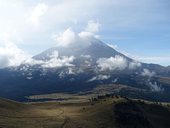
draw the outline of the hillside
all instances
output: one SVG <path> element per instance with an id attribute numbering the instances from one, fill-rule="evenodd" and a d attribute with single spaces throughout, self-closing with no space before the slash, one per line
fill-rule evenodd
<path id="1" fill-rule="evenodd" d="M 116 50 L 105 43 L 95 38 L 91 38 L 82 43 L 81 41 L 81 45 L 72 45 L 65 47 L 61 47 L 57 46 L 46 50 L 26 60 L 18 66 L 8 67 L 0 69 L 0 96 L 9 99 L 19 101 L 25 101 L 28 99 L 24 98 L 34 95 L 41 95 L 55 93 L 75 93 L 91 91 L 98 87 L 102 85 L 114 85 L 116 87 L 120 85 L 123 85 L 130 89 L 131 94 L 126 88 L 120 88 L 116 93 L 130 98 L 134 98 L 148 100 L 164 102 L 170 102 L 170 83 L 168 80 L 170 77 L 170 72 L 169 68 L 165 67 L 155 64 L 148 64 L 136 61 L 121 53 Z"/>
<path id="2" fill-rule="evenodd" d="M 155 103 L 147 102 L 136 100 L 132 100 L 125 98 L 114 96 L 115 97 L 106 98 L 100 97 L 100 99 L 94 99 L 90 101 L 80 102 L 75 103 L 73 102 L 46 102 L 26 104 L 16 102 L 4 99 L 0 99 L 0 128 L 43 128 L 101 128 L 158 128 L 170 128 L 170 109 L 167 104 L 159 105 Z"/>

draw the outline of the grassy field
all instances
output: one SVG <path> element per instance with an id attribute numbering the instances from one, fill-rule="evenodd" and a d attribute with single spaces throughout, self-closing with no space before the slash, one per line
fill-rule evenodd
<path id="1" fill-rule="evenodd" d="M 91 97 L 96 97 L 100 95 L 111 94 L 116 94 L 122 89 L 128 89 L 130 92 L 130 90 L 139 91 L 139 89 L 132 87 L 126 86 L 128 85 L 123 85 L 119 84 L 119 85 L 114 84 L 111 84 L 107 85 L 100 85 L 89 91 L 85 91 L 76 93 L 58 93 L 46 94 L 38 95 L 34 95 L 27 97 L 28 101 L 39 101 L 47 99 L 47 101 L 51 100 L 55 101 L 56 99 L 56 101 L 69 102 L 88 102 Z"/>
<path id="2" fill-rule="evenodd" d="M 153 128 L 151 127 L 157 128 L 161 127 L 162 128 L 170 128 L 170 113 L 169 108 L 167 104 L 159 105 L 155 103 L 148 102 L 148 103 L 142 101 L 134 100 L 130 100 L 125 98 L 117 97 L 113 97 L 111 98 L 106 98 L 98 100 L 92 101 L 76 102 L 53 102 L 25 103 L 25 104 L 12 101 L 4 99 L 0 99 L 0 128 L 129 128 L 136 128 L 140 127 L 145 128 Z"/>

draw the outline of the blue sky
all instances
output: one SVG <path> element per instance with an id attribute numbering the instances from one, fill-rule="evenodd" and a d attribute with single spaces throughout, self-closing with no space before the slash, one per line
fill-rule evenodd
<path id="1" fill-rule="evenodd" d="M 131 57 L 143 62 L 153 63 L 157 63 L 163 65 L 170 65 L 170 0 L 99 0 L 85 0 L 61 0 L 63 1 L 55 0 L 28 0 L 30 1 L 22 0 L 0 0 L 0 57 L 6 55 L 5 56 L 9 57 L 5 51 L 8 51 L 6 44 L 11 44 L 19 51 L 30 55 L 34 55 L 41 52 L 46 49 L 54 46 L 58 43 L 54 40 L 53 35 L 59 34 L 63 32 L 69 28 L 76 33 L 82 32 L 87 30 L 88 24 L 90 21 L 94 22 L 94 28 L 97 23 L 97 30 L 93 31 L 92 32 L 99 36 L 100 40 L 106 43 L 112 44 L 119 51 Z"/>

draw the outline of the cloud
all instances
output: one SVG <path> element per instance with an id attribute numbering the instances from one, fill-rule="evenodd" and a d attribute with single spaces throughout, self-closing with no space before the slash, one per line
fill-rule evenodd
<path id="1" fill-rule="evenodd" d="M 112 83 L 116 83 L 118 80 L 118 78 L 114 78 L 116 79 L 112 80 Z"/>
<path id="2" fill-rule="evenodd" d="M 76 74 L 75 73 L 72 68 L 68 68 L 68 73 L 66 74 L 72 75 Z"/>
<path id="3" fill-rule="evenodd" d="M 153 83 L 149 81 L 149 85 L 152 91 L 157 92 L 163 91 L 165 89 L 161 88 L 161 86 L 156 83 L 158 82 L 153 82 Z"/>
<path id="4" fill-rule="evenodd" d="M 23 45 L 19 43 L 19 47 L 23 47 L 25 51 L 26 50 L 33 54 L 40 52 L 47 47 L 52 47 L 55 43 L 49 39 L 51 33 L 63 31 L 65 28 L 71 26 L 74 30 L 79 31 L 83 28 L 87 30 L 86 32 L 98 32 L 101 26 L 100 24 L 102 24 L 103 29 L 102 33 L 97 33 L 102 35 L 102 39 L 111 38 L 105 41 L 112 41 L 115 36 L 121 36 L 122 32 L 125 36 L 131 39 L 117 39 L 120 44 L 127 44 L 122 42 L 129 42 L 129 44 L 137 41 L 132 39 L 133 34 L 129 33 L 127 36 L 127 30 L 133 32 L 139 31 L 140 34 L 144 30 L 152 30 L 157 25 L 158 25 L 157 29 L 164 28 L 169 22 L 169 18 L 168 16 L 169 12 L 169 8 L 166 8 L 165 2 L 155 1 L 153 0 L 149 1 L 145 0 L 141 1 L 132 0 L 122 1 L 124 0 L 116 1 L 108 0 L 99 2 L 96 0 L 91 1 L 91 2 L 79 0 L 69 1 L 70 0 L 58 1 L 45 1 L 45 3 L 38 1 L 14 1 L 6 0 L 0 3 L 0 29 L 0 36 L 4 35 L 4 32 L 11 33 L 12 37 L 9 38 L 16 38 L 19 34 L 19 39 L 15 39 L 15 43 L 19 42 L 19 40 L 25 44 Z M 150 59 L 146 58 L 140 60 L 151 63 L 162 63 L 167 66 L 170 61 L 166 56 L 160 58 Z M 164 38 L 159 36 L 157 37 L 167 40 L 167 37 Z M 14 30 L 18 33 L 16 35 L 12 32 Z M 165 33 L 162 33 L 163 29 L 159 31 L 162 35 Z M 142 42 L 146 42 L 144 38 Z M 166 41 L 165 43 L 167 46 L 168 44 Z M 160 9 L 159 13 L 156 12 Z M 39 27 L 35 27 L 37 24 Z M 145 33 L 146 36 L 149 33 Z M 88 22 L 88 25 L 85 24 Z M 31 49 L 34 47 L 34 50 Z M 160 23 L 159 25 L 156 23 Z"/>
<path id="5" fill-rule="evenodd" d="M 89 55 L 83 55 L 79 56 L 85 58 L 90 59 L 92 57 Z"/>
<path id="6" fill-rule="evenodd" d="M 155 75 L 156 73 L 147 69 L 143 69 L 143 72 L 141 74 L 142 76 L 146 76 L 151 77 Z"/>
<path id="7" fill-rule="evenodd" d="M 29 21 L 35 25 L 38 25 L 39 23 L 40 18 L 45 14 L 48 8 L 48 6 L 44 3 L 39 3 L 33 10 L 30 17 L 29 16 Z"/>
<path id="8" fill-rule="evenodd" d="M 31 66 L 37 65 L 41 65 L 45 63 L 44 61 L 40 60 L 36 60 L 32 58 L 27 58 L 29 59 L 24 60 L 22 64 L 27 64 Z"/>
<path id="9" fill-rule="evenodd" d="M 66 29 L 63 33 L 57 34 L 53 34 L 52 37 L 54 40 L 55 41 L 57 42 L 57 46 L 61 46 L 65 47 L 71 44 L 71 43 L 75 43 L 77 36 L 76 38 L 77 34 L 76 36 L 75 32 L 72 31 L 71 28 Z"/>
<path id="10" fill-rule="evenodd" d="M 93 20 L 89 20 L 91 21 L 88 21 L 87 28 L 86 26 L 85 31 L 89 32 L 94 33 L 98 32 L 100 27 L 101 27 L 101 24 L 100 23 Z"/>
<path id="11" fill-rule="evenodd" d="M 136 69 L 140 67 L 141 67 L 141 63 L 137 61 L 136 62 L 136 58 L 134 61 L 130 62 L 129 63 L 129 67 L 127 67 L 131 70 Z M 116 50 L 121 52 L 123 54 L 128 57 L 128 56 L 131 56 L 129 53 L 119 50 L 118 46 L 113 44 L 107 44 L 108 46 Z M 132 58 L 133 58 L 134 57 L 132 57 Z M 131 58 L 131 57 L 130 57 L 130 58 Z"/>
<path id="12" fill-rule="evenodd" d="M 132 61 L 134 62 L 130 62 L 129 65 L 129 69 L 132 69 L 130 70 L 135 69 L 136 69 L 140 67 L 141 67 L 141 63 L 136 61 Z"/>
<path id="13" fill-rule="evenodd" d="M 83 30 L 81 28 L 86 28 L 88 32 L 97 32 L 100 25 L 99 24 L 102 24 L 103 30 L 101 34 L 103 39 L 110 38 L 109 41 L 113 40 L 115 36 L 119 36 L 123 33 L 130 38 L 135 35 L 131 33 L 138 31 L 140 34 L 144 30 L 152 30 L 157 25 L 158 25 L 157 29 L 166 27 L 169 22 L 169 9 L 164 2 L 156 1 L 153 0 L 149 1 L 145 0 L 141 1 L 131 0 L 124 1 L 122 0 L 116 1 L 110 0 L 102 1 L 92 0 L 91 2 L 79 0 L 69 1 L 71 0 L 56 1 L 52 0 L 43 2 L 30 0 L 28 1 L 21 1 L 23 0 L 15 1 L 7 0 L 3 1 L 1 0 L 0 9 L 0 29 L 0 37 L 5 31 L 9 32 L 15 29 L 23 41 L 25 45 L 19 44 L 19 47 L 25 47 L 23 48 L 33 54 L 40 52 L 47 47 L 51 47 L 55 44 L 49 38 L 53 32 L 57 33 L 64 30 L 65 28 L 70 26 L 77 31 Z M 163 32 L 163 28 L 158 32 Z M 32 49 L 33 46 L 35 46 L 34 51 Z M 128 31 L 132 32 L 127 35 Z M 122 42 L 121 38 L 118 42 Z M 127 42 L 130 40 L 125 40 L 123 41 Z M 89 21 L 88 25 L 85 24 Z M 39 27 L 35 27 L 37 24 Z M 145 33 L 146 36 L 149 33 Z M 99 23 L 96 19 L 100 21 Z M 33 30 L 36 28 L 36 31 Z M 167 38 L 163 40 L 167 40 Z M 136 40 L 133 41 L 136 42 Z"/>
<path id="14" fill-rule="evenodd" d="M 75 57 L 73 56 L 68 56 L 70 57 L 66 56 L 59 56 L 58 52 L 56 51 L 51 55 L 49 60 L 37 60 L 30 58 L 24 61 L 24 64 L 28 64 L 32 66 L 37 65 L 39 65 L 44 68 L 55 68 L 67 66 L 75 66 L 72 64 L 70 64 L 74 61 Z"/>
<path id="15" fill-rule="evenodd" d="M 23 51 L 17 47 L 17 46 L 12 43 L 6 43 L 4 47 L 0 47 L 0 68 L 2 68 L 12 66 L 17 66 L 19 65 L 30 56 L 28 55 Z"/>
<path id="16" fill-rule="evenodd" d="M 110 78 L 110 75 L 98 75 L 96 76 L 95 76 L 88 80 L 87 82 L 92 82 L 96 80 L 106 80 Z"/>
<path id="17" fill-rule="evenodd" d="M 102 71 L 111 70 L 109 71 L 120 70 L 124 70 L 127 66 L 127 61 L 124 57 L 117 55 L 115 57 L 105 58 L 99 58 L 101 59 L 97 60 L 97 63 L 96 61 L 97 65 L 100 69 Z"/>
<path id="18" fill-rule="evenodd" d="M 63 67 L 66 66 L 74 66 L 74 65 L 70 63 L 73 62 L 75 58 L 73 57 L 75 56 L 69 56 L 71 57 L 62 56 L 60 59 L 59 56 L 52 56 L 50 60 L 49 60 L 43 64 L 42 63 L 42 67 L 49 68 Z"/>
<path id="19" fill-rule="evenodd" d="M 99 27 L 100 29 L 101 25 L 99 22 L 96 22 L 92 20 L 88 21 L 88 22 L 87 26 L 84 31 L 80 31 L 82 32 L 78 33 L 78 36 L 81 38 L 85 38 L 83 39 L 88 38 L 97 38 L 97 40 L 100 36 L 95 34 L 98 32 L 99 32 Z"/>
<path id="20" fill-rule="evenodd" d="M 85 30 L 78 33 L 74 32 L 70 27 L 66 29 L 63 33 L 55 34 L 53 32 L 52 37 L 52 38 L 56 43 L 57 47 L 58 46 L 66 47 L 69 46 L 73 44 L 82 45 L 82 46 L 85 45 L 90 44 L 90 40 L 93 38 L 99 38 L 99 35 L 97 35 L 94 33 L 99 30 L 99 28 L 95 28 L 96 30 L 96 31 L 92 30 L 94 31 L 87 31 Z M 96 25 L 95 27 L 97 27 Z M 89 26 L 89 23 L 88 24 Z"/>
<path id="21" fill-rule="evenodd" d="M 97 40 L 100 36 L 95 34 L 95 33 L 83 31 L 78 34 L 80 38 L 84 38 L 82 39 L 89 38 L 97 38 Z"/>
<path id="22" fill-rule="evenodd" d="M 98 75 L 97 78 L 97 80 L 105 80 L 110 78 L 110 75 Z"/>
<path id="23" fill-rule="evenodd" d="M 130 58 L 135 59 L 133 60 L 139 61 L 145 63 L 160 64 L 164 66 L 169 66 L 170 60 L 170 56 L 165 56 L 167 55 L 163 56 L 145 56 L 132 54 L 123 50 L 120 49 L 117 45 L 111 44 L 107 44 L 108 46 L 116 50 Z"/>
<path id="24" fill-rule="evenodd" d="M 134 70 L 140 67 L 141 67 L 141 63 L 136 61 L 128 62 L 126 58 L 119 55 L 114 56 L 116 57 L 105 58 L 101 58 L 96 61 L 97 65 L 97 66 L 101 71 L 105 71 L 109 70 L 111 71 L 118 70 L 122 70 L 126 69 L 126 68 L 130 70 Z"/>
<path id="25" fill-rule="evenodd" d="M 0 35 L 0 41 L 1 39 L 0 43 L 0 45 L 2 40 L 2 43 L 15 42 L 19 43 L 23 43 L 23 40 L 18 32 L 14 29 L 11 29 L 7 31 L 2 32 L 4 33 Z"/>
<path id="26" fill-rule="evenodd" d="M 128 52 L 121 50 L 117 47 L 116 49 L 115 47 L 116 50 L 129 57 L 137 61 L 139 61 L 145 63 L 162 64 L 160 65 L 168 66 L 170 62 L 170 56 L 165 56 L 167 55 L 163 56 L 145 56 L 132 54 Z M 111 45 L 110 47 L 112 47 Z"/>
<path id="27" fill-rule="evenodd" d="M 59 67 L 66 66 L 75 66 L 72 64 L 70 64 L 74 61 L 75 57 L 73 56 L 60 56 L 59 57 L 58 52 L 54 52 L 53 55 L 50 56 L 50 60 L 46 61 L 40 60 L 36 60 L 27 55 L 20 49 L 15 45 L 9 43 L 9 44 L 2 48 L 3 47 L 0 47 L 1 52 L 0 53 L 1 57 L 0 60 L 1 68 L 11 66 L 17 66 L 21 64 L 28 64 L 32 66 L 35 65 L 41 65 L 42 67 L 49 68 Z M 99 69 L 103 71 L 106 70 L 112 70 L 110 71 L 117 70 L 122 70 L 126 68 L 133 69 L 139 68 L 141 64 L 138 62 L 127 62 L 126 58 L 118 55 L 117 56 L 108 58 L 101 58 L 96 62 Z M 76 43 L 76 45 L 81 47 L 85 45 L 89 45 L 90 43 L 89 41 L 90 37 L 83 37 L 79 36 L 79 34 L 76 35 L 71 29 L 67 29 L 60 37 L 60 41 L 61 39 L 59 46 L 63 45 L 64 46 L 71 45 L 72 43 Z M 81 55 L 81 57 L 90 58 L 90 56 L 88 55 Z M 64 37 L 68 37 L 67 39 Z"/>

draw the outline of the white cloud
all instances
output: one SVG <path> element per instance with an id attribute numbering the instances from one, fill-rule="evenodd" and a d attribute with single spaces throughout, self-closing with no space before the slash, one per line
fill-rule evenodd
<path id="1" fill-rule="evenodd" d="M 70 28 L 66 29 L 63 33 L 57 34 L 53 34 L 52 37 L 57 43 L 57 46 L 61 46 L 65 47 L 71 44 L 71 43 L 75 43 L 77 36 L 76 38 L 77 35 L 70 29 L 72 28 Z"/>
<path id="2" fill-rule="evenodd" d="M 155 72 L 151 71 L 147 69 L 143 69 L 143 72 L 141 74 L 142 76 L 146 76 L 151 77 L 155 75 Z"/>
<path id="3" fill-rule="evenodd" d="M 149 85 L 152 91 L 157 92 L 163 91 L 165 89 L 161 88 L 161 86 L 156 83 L 158 82 L 153 82 L 153 83 L 149 81 Z"/>
<path id="4" fill-rule="evenodd" d="M 24 45 L 20 44 L 19 43 L 19 47 L 23 47 L 25 51 L 26 50 L 32 54 L 36 54 L 46 48 L 54 46 L 54 42 L 52 42 L 49 38 L 53 32 L 57 32 L 63 31 L 66 27 L 70 26 L 77 31 L 79 31 L 85 28 L 90 31 L 97 32 L 101 23 L 103 27 L 102 36 L 103 39 L 110 38 L 110 42 L 114 37 L 117 32 L 120 34 L 119 30 L 124 33 L 129 30 L 132 31 L 147 29 L 145 30 L 152 29 L 152 25 L 159 22 L 165 24 L 161 24 L 158 28 L 167 24 L 163 22 L 169 21 L 168 18 L 169 11 L 164 6 L 164 2 L 160 2 L 152 0 L 150 1 L 145 0 L 141 1 L 131 0 L 124 1 L 122 0 L 116 1 L 110 0 L 102 1 L 92 0 L 91 2 L 79 0 L 69 1 L 71 0 L 57 1 L 51 0 L 44 3 L 39 1 L 35 1 L 31 0 L 27 1 L 18 0 L 18 1 L 5 0 L 3 1 L 1 0 L 0 5 L 0 29 L 0 40 L 2 40 L 1 36 L 4 35 L 4 32 L 11 33 L 9 38 L 17 38 L 17 35 L 19 35 L 19 39 L 14 39 L 16 44 L 19 40 L 24 42 Z M 158 58 L 153 60 L 144 59 L 144 62 L 164 63 L 165 65 L 169 65 L 170 59 L 161 57 L 161 59 Z M 157 10 L 162 10 L 158 16 L 157 14 Z M 16 35 L 11 31 L 16 30 L 17 34 Z M 94 20 L 96 19 L 100 21 L 100 23 Z M 89 25 L 84 25 L 88 22 L 89 20 Z M 40 27 L 35 27 L 37 25 Z M 109 33 L 114 33 L 110 35 Z M 34 50 L 31 48 L 34 47 Z"/>
<path id="5" fill-rule="evenodd" d="M 67 57 L 63 56 L 65 57 L 59 58 L 53 58 L 43 64 L 42 67 L 49 68 L 53 68 L 67 66 L 74 66 L 74 65 L 70 63 L 73 62 L 74 58 L 73 56 Z"/>
<path id="6" fill-rule="evenodd" d="M 170 56 L 165 56 L 167 55 L 163 56 L 148 56 L 136 55 L 125 51 L 120 49 L 117 45 L 110 44 L 106 44 L 109 46 L 123 54 L 130 58 L 135 59 L 133 60 L 139 61 L 145 63 L 160 64 L 164 66 L 169 66 L 170 60 Z"/>
<path id="7" fill-rule="evenodd" d="M 99 31 L 99 27 L 102 25 L 97 22 L 93 22 L 95 21 L 91 20 L 87 22 L 89 23 L 88 24 L 86 29 L 85 30 L 78 33 L 74 32 L 71 28 L 71 27 L 68 28 L 62 33 L 57 34 L 55 33 L 52 34 L 52 38 L 56 43 L 57 47 L 58 46 L 66 47 L 69 46 L 74 43 L 75 45 L 75 43 L 81 45 L 79 44 L 84 45 L 84 44 L 86 45 L 89 40 L 90 39 L 95 38 L 99 38 L 99 35 L 94 34 Z"/>
<path id="8" fill-rule="evenodd" d="M 97 79 L 96 75 L 95 77 L 93 77 L 86 82 L 92 82 L 96 80 Z"/>
<path id="9" fill-rule="evenodd" d="M 118 80 L 118 78 L 114 78 L 116 79 L 112 80 L 112 83 L 116 83 Z"/>
<path id="10" fill-rule="evenodd" d="M 101 24 L 100 23 L 93 20 L 90 20 L 90 22 L 89 20 L 86 28 L 85 31 L 89 32 L 94 33 L 98 32 L 100 27 L 101 27 Z"/>
<path id="11" fill-rule="evenodd" d="M 0 36 L 0 40 L 4 43 L 12 42 L 23 43 L 23 40 L 18 32 L 14 29 L 9 29 L 11 30 L 6 31 L 8 30 L 5 31 L 4 29 L 4 31 Z"/>
<path id="12" fill-rule="evenodd" d="M 96 62 L 98 67 L 99 67 L 101 71 L 105 71 L 108 70 L 112 71 L 117 70 L 123 70 L 127 68 L 127 69 L 132 70 L 139 68 L 141 65 L 141 63 L 136 61 L 128 62 L 127 59 L 119 55 L 114 56 L 116 57 L 105 58 L 101 58 Z"/>
<path id="13" fill-rule="evenodd" d="M 51 55 L 49 60 L 37 60 L 30 58 L 24 61 L 24 64 L 28 64 L 33 66 L 34 65 L 40 65 L 41 67 L 48 68 L 56 68 L 66 66 L 75 66 L 72 64 L 70 64 L 74 61 L 75 57 L 73 56 L 68 56 L 70 57 L 66 56 L 59 56 L 58 52 L 57 51 L 55 52 Z"/>
<path id="14" fill-rule="evenodd" d="M 114 70 L 124 70 L 127 66 L 127 61 L 124 57 L 117 55 L 115 57 L 105 58 L 101 58 L 96 62 L 101 71 L 109 70 L 113 71 Z"/>
<path id="15" fill-rule="evenodd" d="M 48 6 L 44 3 L 39 3 L 33 10 L 31 14 L 31 17 L 29 17 L 29 21 L 35 25 L 38 25 L 40 21 L 39 21 L 41 17 L 45 14 L 48 8 Z"/>
<path id="16" fill-rule="evenodd" d="M 12 43 L 6 43 L 4 47 L 0 47 L 0 68 L 8 67 L 9 66 L 17 66 L 19 65 L 30 56 L 28 55 L 23 51 L 17 47 L 17 46 Z"/>
<path id="17" fill-rule="evenodd" d="M 68 68 L 68 74 L 70 74 L 74 75 L 75 73 L 72 68 Z"/>
<path id="18" fill-rule="evenodd" d="M 110 78 L 110 75 L 98 75 L 96 76 L 95 76 L 88 80 L 87 82 L 92 82 L 96 80 L 106 80 Z"/>
<path id="19" fill-rule="evenodd" d="M 99 80 L 105 80 L 110 78 L 110 75 L 98 75 L 97 78 Z"/>
<path id="20" fill-rule="evenodd" d="M 134 62 L 130 62 L 129 65 L 129 69 L 135 69 L 141 67 L 141 63 L 136 61 L 132 61 Z"/>
<path id="21" fill-rule="evenodd" d="M 57 47 L 58 46 L 66 47 L 71 45 L 74 44 L 81 46 L 88 45 L 90 44 L 90 40 L 94 38 L 99 38 L 99 35 L 96 35 L 96 34 L 92 32 L 82 31 L 78 33 L 74 32 L 71 28 L 66 29 L 63 33 L 55 34 L 53 32 L 52 36 L 52 38 L 56 43 Z"/>
<path id="22" fill-rule="evenodd" d="M 95 34 L 95 33 L 83 31 L 78 34 L 79 36 L 79 37 L 86 39 L 84 38 L 97 38 L 97 40 L 100 36 Z"/>
<path id="23" fill-rule="evenodd" d="M 81 57 L 85 58 L 89 58 L 88 59 L 92 57 L 89 55 L 81 55 Z"/>
<path id="24" fill-rule="evenodd" d="M 78 36 L 81 38 L 85 38 L 83 39 L 88 38 L 97 38 L 97 39 L 101 36 L 97 35 L 96 36 L 96 32 L 99 32 L 99 27 L 100 29 L 101 25 L 99 22 L 96 22 L 92 20 L 90 20 L 89 22 L 88 20 L 87 28 L 86 26 L 85 30 L 79 33 L 78 32 Z"/>
<path id="25" fill-rule="evenodd" d="M 35 65 L 40 65 L 44 64 L 44 61 L 40 60 L 36 60 L 32 58 L 27 58 L 29 59 L 24 60 L 23 64 L 28 64 L 32 66 Z"/>
<path id="26" fill-rule="evenodd" d="M 129 67 L 127 67 L 131 70 L 136 69 L 140 67 L 141 67 L 141 63 L 137 61 L 136 62 L 136 58 L 135 60 L 129 63 Z M 128 57 L 129 55 L 130 58 L 134 58 L 135 57 L 131 57 L 133 56 L 128 53 L 124 51 L 119 50 L 118 46 L 113 44 L 107 44 L 108 46 L 116 50 L 120 51 L 120 52 Z"/>
<path id="27" fill-rule="evenodd" d="M 66 66 L 75 66 L 72 64 L 70 64 L 74 61 L 75 57 L 73 56 L 59 56 L 58 52 L 54 52 L 50 57 L 50 60 L 47 61 L 43 60 L 36 60 L 30 57 L 31 56 L 27 54 L 12 43 L 6 43 L 4 47 L 0 47 L 0 68 L 11 67 L 9 66 L 15 67 L 20 65 L 23 64 L 34 66 L 35 65 L 39 65 L 46 68 L 54 68 Z"/>

